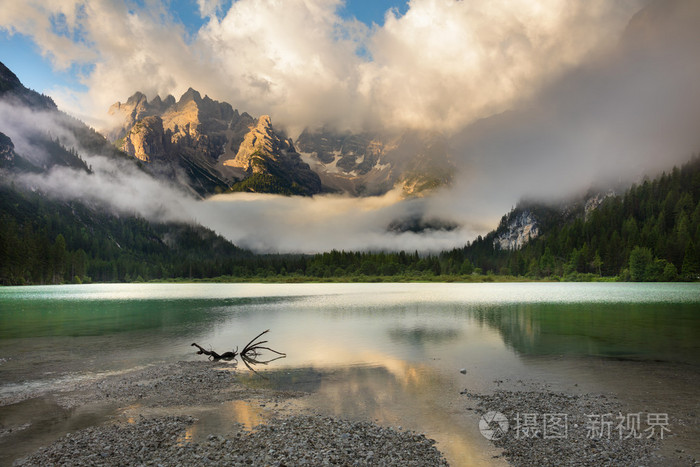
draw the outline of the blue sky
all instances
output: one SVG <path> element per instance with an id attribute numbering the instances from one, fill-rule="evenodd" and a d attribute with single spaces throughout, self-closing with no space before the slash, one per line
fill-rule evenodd
<path id="1" fill-rule="evenodd" d="M 67 88 L 80 92 L 85 91 L 86 87 L 80 82 L 80 77 L 90 70 L 91 65 L 78 66 L 74 65 L 66 70 L 56 70 L 50 59 L 42 55 L 38 47 L 31 38 L 19 33 L 10 34 L 7 30 L 0 28 L 0 60 L 13 71 L 26 86 L 39 92 L 46 92 L 54 88 Z M 339 16 L 344 19 L 354 18 L 370 26 L 374 24 L 383 25 L 386 12 L 392 8 L 402 16 L 408 8 L 408 1 L 396 0 L 346 0 L 344 5 L 338 11 Z M 188 34 L 194 36 L 206 22 L 206 18 L 201 18 L 196 0 L 172 0 L 168 2 L 170 13 L 176 21 L 184 25 Z M 227 0 L 221 3 L 224 11 L 230 6 L 232 0 Z M 143 0 L 133 2 L 138 6 L 142 6 Z"/>
<path id="2" fill-rule="evenodd" d="M 341 16 L 346 17 L 353 17 L 368 25 L 375 23 L 379 25 L 383 25 L 386 12 L 391 9 L 398 11 L 399 15 L 403 15 L 407 11 L 408 5 L 408 1 L 374 0 L 346 0 L 345 7 L 340 12 Z"/>
<path id="3" fill-rule="evenodd" d="M 7 31 L 1 31 L 0 36 L 0 42 L 2 50 L 2 62 L 16 74 L 25 86 L 42 92 L 56 85 L 67 86 L 80 86 L 73 71 L 61 72 L 54 71 L 49 60 L 43 57 L 37 47 L 31 39 L 21 34 L 10 35 Z"/>

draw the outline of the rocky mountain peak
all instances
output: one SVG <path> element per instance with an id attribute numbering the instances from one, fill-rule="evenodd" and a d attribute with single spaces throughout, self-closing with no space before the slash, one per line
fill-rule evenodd
<path id="1" fill-rule="evenodd" d="M 264 114 L 250 127 L 241 144 L 235 157 L 224 162 L 226 166 L 237 167 L 248 171 L 252 170 L 252 158 L 256 155 L 262 155 L 275 158 L 280 151 L 294 150 L 289 142 L 278 135 L 273 129 L 270 116 Z"/>
<path id="2" fill-rule="evenodd" d="M 152 106 L 148 101 L 147 96 L 143 93 L 138 91 L 129 97 L 125 103 L 119 102 L 112 105 L 107 114 L 122 118 L 122 126 L 111 130 L 107 133 L 109 138 L 113 140 L 123 138 L 131 127 L 138 121 L 147 116 L 153 115 Z"/>
<path id="3" fill-rule="evenodd" d="M 154 172 L 170 174 L 170 178 L 178 180 L 177 171 L 181 170 L 189 175 L 188 186 L 203 195 L 227 189 L 251 191 L 268 191 L 289 194 L 313 194 L 321 191 L 321 180 L 301 159 L 290 140 L 274 129 L 269 114 L 256 119 L 244 112 L 240 113 L 226 102 L 219 102 L 190 88 L 176 101 L 172 95 L 162 99 L 157 95 L 150 103 L 143 93 L 136 93 L 125 103 L 113 104 L 110 113 L 124 116 L 124 123 L 120 133 L 111 135 L 119 148 L 148 165 Z M 239 185 L 254 174 L 258 177 L 245 185 Z"/>
<path id="4" fill-rule="evenodd" d="M 126 105 L 133 106 L 137 106 L 141 105 L 143 106 L 148 105 L 148 101 L 146 95 L 139 91 L 137 91 L 131 96 L 127 99 L 126 104 Z"/>
<path id="5" fill-rule="evenodd" d="M 165 142 L 163 124 L 162 119 L 158 116 L 148 116 L 136 123 L 125 137 L 122 149 L 130 155 L 144 162 L 151 162 L 153 159 L 165 157 Z"/>
<path id="6" fill-rule="evenodd" d="M 178 103 L 180 105 L 185 104 L 191 101 L 198 103 L 202 101 L 201 94 L 197 91 L 190 87 L 181 97 Z"/>
<path id="7" fill-rule="evenodd" d="M 428 132 L 404 132 L 393 134 L 368 132 L 362 133 L 339 132 L 325 127 L 318 130 L 305 130 L 296 141 L 296 146 L 304 159 L 320 175 L 324 185 L 332 189 L 361 196 L 379 195 L 397 186 L 402 188 L 404 196 L 411 197 L 421 196 L 451 182 L 455 169 L 450 154 L 450 148 L 441 134 Z"/>
<path id="8" fill-rule="evenodd" d="M 263 128 L 267 130 L 271 131 L 272 127 L 271 119 L 269 115 L 261 115 L 258 120 L 257 127 L 258 129 Z"/>

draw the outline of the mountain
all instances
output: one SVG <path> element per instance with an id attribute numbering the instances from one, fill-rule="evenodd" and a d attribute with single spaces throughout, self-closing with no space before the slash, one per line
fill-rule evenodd
<path id="1" fill-rule="evenodd" d="M 157 95 L 150 103 L 144 94 L 137 92 L 124 103 L 118 102 L 110 108 L 109 113 L 122 122 L 108 134 L 119 149 L 140 160 L 151 173 L 188 187 L 202 196 L 227 191 L 253 191 L 305 195 L 311 195 L 321 192 L 321 180 L 302 160 L 291 140 L 273 127 L 269 116 L 254 118 L 245 112 L 241 114 L 228 103 L 215 101 L 190 87 L 177 102 L 172 95 L 162 99 Z"/>
<path id="2" fill-rule="evenodd" d="M 580 199 L 571 202 L 549 205 L 538 203 L 522 203 L 502 219 L 499 228 L 461 248 L 442 254 L 455 264 L 467 263 L 484 271 L 534 277 L 562 277 L 568 280 L 588 279 L 601 276 L 618 277 L 624 280 L 646 281 L 671 280 L 700 280 L 700 165 L 700 158 L 695 157 L 681 167 L 631 187 L 623 195 L 610 192 L 592 192 Z"/>
<path id="3" fill-rule="evenodd" d="M 55 166 L 62 166 L 89 171 L 89 168 L 73 146 L 77 146 L 86 151 L 111 157 L 126 158 L 125 154 L 121 153 L 99 133 L 82 122 L 59 110 L 51 98 L 25 87 L 13 72 L 0 62 L 0 99 L 5 107 L 4 112 L 15 121 L 15 128 L 22 126 L 21 139 L 24 147 L 32 147 L 33 151 L 27 151 L 22 154 L 6 152 L 6 160 L 3 164 L 5 169 L 20 170 L 47 170 Z M 0 144 L 6 148 L 10 145 L 14 148 L 16 142 L 12 142 L 10 134 L 4 134 L 5 138 Z M 16 125 L 22 120 L 26 120 L 25 125 Z"/>
<path id="4" fill-rule="evenodd" d="M 143 93 L 137 92 L 122 103 L 115 103 L 108 112 L 120 122 L 108 135 L 119 149 L 142 161 L 151 172 L 184 184 L 203 196 L 224 191 L 248 191 L 285 194 L 312 195 L 325 191 L 345 193 L 355 196 L 383 195 L 398 185 L 406 196 L 422 196 L 431 190 L 450 183 L 455 169 L 446 137 L 436 132 L 405 132 L 397 134 L 340 132 L 325 128 L 318 130 L 306 129 L 295 142 L 273 126 L 269 116 L 264 115 L 256 119 L 245 112 L 241 113 L 226 102 L 218 102 L 190 88 L 178 101 L 171 95 L 162 100 L 158 95 L 150 102 Z M 187 177 L 177 177 L 182 172 Z"/>
<path id="5" fill-rule="evenodd" d="M 444 136 L 434 132 L 408 132 L 392 135 L 379 133 L 363 133 L 339 132 L 325 128 L 318 130 L 305 130 L 299 137 L 296 144 L 303 158 L 320 176 L 324 186 L 336 191 L 344 192 L 358 196 L 383 194 L 398 185 L 406 196 L 421 196 L 433 189 L 446 185 L 451 182 L 455 167 L 451 159 L 449 146 Z"/>
<path id="6" fill-rule="evenodd" d="M 0 61 L 0 97 L 5 100 L 21 105 L 36 109 L 51 110 L 56 110 L 56 105 L 50 97 L 38 93 L 25 87 L 14 73 Z"/>
<path id="7" fill-rule="evenodd" d="M 493 233 L 494 241 L 494 246 L 502 250 L 517 250 L 521 248 L 531 240 L 537 238 L 540 234 L 558 226 L 566 224 L 578 219 L 585 220 L 609 197 L 617 195 L 613 189 L 603 190 L 595 190 L 591 189 L 584 196 L 556 203 L 547 203 L 531 201 L 522 201 L 507 214 L 503 216 L 497 228 Z"/>
<path id="8" fill-rule="evenodd" d="M 224 165 L 241 169 L 248 175 L 243 181 L 233 185 L 231 191 L 237 191 L 273 192 L 288 195 L 312 195 L 321 192 L 321 181 L 317 174 L 310 170 L 309 165 L 304 162 L 296 151 L 291 139 L 284 138 L 274 131 L 269 116 L 264 115 L 260 117 L 255 125 L 250 127 L 250 131 L 246 134 L 234 158 L 225 160 Z"/>
<path id="9" fill-rule="evenodd" d="M 0 132 L 0 171 L 5 170 L 11 172 L 38 172 L 41 170 L 30 162 L 16 153 L 14 145 L 11 139 L 5 134 Z"/>
<path id="10" fill-rule="evenodd" d="M 239 262 L 251 256 L 251 253 L 236 247 L 224 238 L 205 228 L 193 224 L 151 222 L 135 216 L 120 216 L 85 204 L 79 201 L 59 201 L 44 196 L 41 191 L 19 190 L 6 183 L 0 183 L 0 285 L 79 283 L 88 281 L 111 282 L 125 282 L 182 277 L 198 278 L 218 276 L 231 273 Z"/>
<path id="11" fill-rule="evenodd" d="M 115 169 L 131 163 L 137 165 L 135 160 L 117 149 L 101 135 L 81 122 L 60 111 L 51 99 L 23 86 L 18 77 L 0 62 L 0 285 L 45 284 L 90 281 L 125 281 L 175 277 L 211 277 L 231 273 L 239 262 L 251 255 L 213 232 L 198 225 L 182 223 L 151 222 L 134 215 L 115 213 L 101 205 L 55 199 L 47 195 L 40 181 L 25 184 L 24 176 L 50 174 L 56 167 L 84 173 L 89 177 L 97 176 L 80 154 L 84 153 L 118 159 Z"/>

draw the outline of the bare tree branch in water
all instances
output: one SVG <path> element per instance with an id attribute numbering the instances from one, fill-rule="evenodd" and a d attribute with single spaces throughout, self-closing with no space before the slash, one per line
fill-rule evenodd
<path id="1" fill-rule="evenodd" d="M 255 365 L 265 365 L 273 361 L 286 357 L 285 353 L 279 352 L 262 344 L 268 344 L 267 340 L 258 341 L 258 339 L 269 331 L 269 329 L 259 334 L 250 341 L 239 353 L 237 346 L 235 350 L 219 354 L 212 350 L 207 350 L 195 343 L 191 344 L 200 350 L 196 353 L 207 355 L 210 360 L 218 361 L 219 360 L 227 360 L 225 361 L 235 360 L 236 356 L 240 355 L 241 359 L 248 369 L 257 374 L 260 374 L 251 367 Z M 271 359 L 263 360 L 258 358 L 261 354 L 260 350 L 267 350 L 279 355 Z"/>
<path id="2" fill-rule="evenodd" d="M 207 350 L 195 343 L 190 344 L 196 347 L 200 350 L 196 354 L 204 354 L 208 356 L 210 360 L 215 360 L 213 361 L 221 360 L 225 360 L 229 361 L 234 359 L 238 354 L 237 350 L 225 352 L 221 355 L 212 350 Z"/>
<path id="3" fill-rule="evenodd" d="M 263 349 L 268 350 L 272 352 L 281 356 L 286 356 L 286 354 L 276 351 L 268 347 L 262 345 L 269 341 L 257 341 L 261 336 L 269 332 L 269 329 L 264 331 L 251 340 L 241 351 L 240 354 L 242 356 L 255 357 L 259 355 L 258 350 Z"/>

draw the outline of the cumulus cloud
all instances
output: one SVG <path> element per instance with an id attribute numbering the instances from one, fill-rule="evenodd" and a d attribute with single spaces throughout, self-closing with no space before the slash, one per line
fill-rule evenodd
<path id="1" fill-rule="evenodd" d="M 590 54 L 609 42 L 629 18 L 635 3 L 596 1 L 581 3 L 558 0 L 531 1 L 526 0 L 453 1 L 445 0 L 412 0 L 405 16 L 387 15 L 386 22 L 371 38 L 372 61 L 362 65 L 362 93 L 366 95 L 384 121 L 394 125 L 453 131 L 479 119 L 507 109 L 517 101 L 530 96 L 565 70 L 580 63 Z"/>
<path id="2" fill-rule="evenodd" d="M 81 2 L 70 0 L 66 1 L 58 0 L 43 1 L 39 0 L 31 0 L 27 2 L 16 2 L 8 1 L 0 3 L 0 27 L 12 33 L 20 33 L 28 35 L 34 39 L 44 57 L 49 57 L 57 69 L 67 69 L 73 63 L 85 63 L 98 59 L 99 51 L 92 48 L 85 43 L 85 37 L 80 33 L 85 32 L 81 21 L 85 18 L 85 10 Z"/>
<path id="3" fill-rule="evenodd" d="M 111 103 L 129 96 L 138 88 L 149 96 L 181 93 L 190 86 L 251 113 L 272 115 L 276 122 L 296 132 L 303 127 L 329 123 L 346 128 L 373 126 L 453 130 L 507 108 L 509 104 L 530 94 L 613 39 L 641 2 L 596 0 L 580 4 L 562 0 L 411 0 L 403 17 L 389 9 L 384 26 L 368 27 L 356 20 L 340 18 L 343 0 L 239 0 L 229 4 L 216 0 L 198 0 L 199 13 L 209 21 L 192 37 L 159 0 L 142 5 L 101 0 L 26 1 L 21 5 L 6 1 L 0 8 L 0 27 L 32 36 L 44 53 L 60 67 L 75 62 L 95 64 L 83 79 L 88 91 L 51 90 L 58 102 L 97 125 Z"/>
<path id="4" fill-rule="evenodd" d="M 223 7 L 223 0 L 197 0 L 197 5 L 199 9 L 200 16 L 203 18 L 215 16 L 220 13 Z"/>

